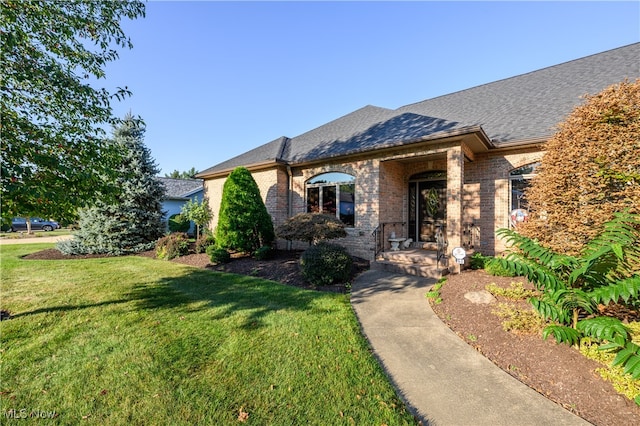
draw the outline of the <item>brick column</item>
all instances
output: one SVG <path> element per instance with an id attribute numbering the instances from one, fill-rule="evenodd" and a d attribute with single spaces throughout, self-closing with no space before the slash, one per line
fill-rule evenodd
<path id="1" fill-rule="evenodd" d="M 448 245 L 449 254 L 453 248 L 458 247 L 462 245 L 462 200 L 464 177 L 464 154 L 461 146 L 456 146 L 447 150 L 447 217 L 446 221 Z"/>

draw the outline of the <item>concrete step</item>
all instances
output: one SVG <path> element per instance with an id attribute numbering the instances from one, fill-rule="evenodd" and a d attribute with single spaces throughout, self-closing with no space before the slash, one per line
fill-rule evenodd
<path id="1" fill-rule="evenodd" d="M 439 271 L 435 265 L 426 265 L 403 263 L 384 261 L 376 261 L 371 264 L 371 270 L 378 270 L 400 274 L 417 276 L 421 277 L 436 278 L 436 279 L 441 277 L 444 267 Z"/>
<path id="2" fill-rule="evenodd" d="M 371 269 L 403 274 L 423 277 L 438 278 L 442 275 L 442 271 L 446 269 L 446 265 L 442 259 L 438 265 L 436 252 L 422 249 L 408 249 L 410 250 L 390 251 L 380 253 L 376 261 L 371 264 Z"/>

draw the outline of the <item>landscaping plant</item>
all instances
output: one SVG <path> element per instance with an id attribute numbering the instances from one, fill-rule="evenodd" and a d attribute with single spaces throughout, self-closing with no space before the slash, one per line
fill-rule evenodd
<path id="1" fill-rule="evenodd" d="M 157 258 L 169 260 L 188 254 L 190 242 L 186 233 L 172 233 L 158 240 L 155 247 Z"/>
<path id="2" fill-rule="evenodd" d="M 243 167 L 238 167 L 232 171 L 224 183 L 216 234 L 216 246 L 229 250 L 251 253 L 262 246 L 271 245 L 275 238 L 273 224 L 262 198 L 258 187 L 249 170 Z"/>
<path id="3" fill-rule="evenodd" d="M 143 140 L 145 129 L 141 121 L 128 114 L 121 125 L 114 128 L 114 138 L 112 143 L 121 153 L 121 160 L 116 167 L 117 176 L 112 184 L 119 190 L 111 197 L 97 200 L 94 207 L 80 210 L 80 229 L 71 240 L 58 243 L 58 249 L 66 254 L 101 254 L 120 255 L 131 254 L 153 249 L 157 240 L 164 235 L 166 226 L 163 220 L 162 200 L 166 189 L 156 177 L 159 170 Z"/>
<path id="4" fill-rule="evenodd" d="M 330 285 L 336 282 L 345 282 L 349 278 L 353 261 L 345 248 L 341 246 L 324 242 L 312 246 L 303 252 L 300 258 L 300 268 L 303 275 L 312 285 L 317 286 Z"/>
<path id="5" fill-rule="evenodd" d="M 518 250 L 512 250 L 506 258 L 489 260 L 490 264 L 497 264 L 515 274 L 527 277 L 542 294 L 529 300 L 543 318 L 556 322 L 544 328 L 543 337 L 554 336 L 557 341 L 577 345 L 584 336 L 600 343 L 600 350 L 617 352 L 613 365 L 622 365 L 625 373 L 630 374 L 635 379 L 640 378 L 640 346 L 632 342 L 626 326 L 617 318 L 599 315 L 598 307 L 621 303 L 634 306 L 639 306 L 640 276 L 637 269 L 640 262 L 640 215 L 627 212 L 614 213 L 614 218 L 605 224 L 601 234 L 587 243 L 579 256 L 555 252 L 543 246 L 538 242 L 509 229 L 500 229 L 497 234 Z"/>
<path id="6" fill-rule="evenodd" d="M 188 200 L 182 207 L 181 214 L 189 220 L 194 222 L 196 226 L 196 239 L 200 239 L 201 233 L 201 227 L 204 227 L 212 219 L 212 214 L 208 203 L 208 199 L 206 198 L 199 202 L 192 199 Z"/>
<path id="7" fill-rule="evenodd" d="M 335 215 L 331 215 L 318 213 L 300 213 L 288 219 L 282 224 L 276 228 L 276 235 L 280 238 L 287 240 L 307 241 L 310 246 L 315 243 L 326 240 L 346 237 L 347 234 L 344 228 L 344 223 L 338 219 Z"/>
<path id="8" fill-rule="evenodd" d="M 190 227 L 190 220 L 182 214 L 174 214 L 169 217 L 168 222 L 168 227 L 170 232 L 187 232 Z"/>
<path id="9" fill-rule="evenodd" d="M 611 220 L 613 213 L 629 209 L 630 213 L 640 214 L 640 107 L 640 80 L 613 85 L 594 96 L 587 97 L 585 103 L 575 109 L 559 127 L 559 131 L 544 145 L 546 150 L 531 186 L 526 192 L 526 197 L 531 207 L 527 221 L 517 226 L 520 233 L 541 243 L 555 251 L 578 255 L 583 247 L 598 234 L 605 222 Z"/>

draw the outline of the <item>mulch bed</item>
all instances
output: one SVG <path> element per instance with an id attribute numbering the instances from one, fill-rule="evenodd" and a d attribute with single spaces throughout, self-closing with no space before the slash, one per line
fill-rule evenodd
<path id="1" fill-rule="evenodd" d="M 518 281 L 531 288 L 530 284 L 519 278 L 493 277 L 481 271 L 466 271 L 448 277 L 447 283 L 440 289 L 442 303 L 432 305 L 437 315 L 464 340 L 503 370 L 548 398 L 597 426 L 640 424 L 640 406 L 617 393 L 610 383 L 603 380 L 594 370 L 602 365 L 584 357 L 575 349 L 564 344 L 556 344 L 553 339 L 545 341 L 538 335 L 521 335 L 503 331 L 501 319 L 492 313 L 497 304 L 474 304 L 464 297 L 466 292 L 483 290 L 491 282 L 507 289 L 511 282 Z M 235 256 L 229 264 L 212 266 L 206 254 L 194 254 L 174 259 L 173 262 L 224 272 L 249 275 L 301 288 L 313 289 L 301 275 L 298 267 L 299 251 L 278 251 L 273 259 L 261 261 L 245 256 Z M 77 256 L 65 256 L 55 249 L 50 249 L 28 255 L 26 259 L 77 259 Z M 354 259 L 353 277 L 369 268 L 368 260 Z M 345 283 L 315 289 L 321 291 L 344 292 L 349 290 Z M 151 251 L 139 255 L 150 257 L 156 255 Z M 105 256 L 82 256 L 86 258 Z"/>
<path id="2" fill-rule="evenodd" d="M 612 385 L 601 378 L 595 370 L 603 366 L 585 357 L 572 347 L 565 344 L 557 344 L 552 336 L 546 341 L 539 335 L 520 335 L 502 330 L 502 319 L 492 313 L 497 304 L 474 304 L 463 296 L 468 292 L 483 290 L 487 284 L 494 283 L 507 289 L 512 282 L 522 282 L 527 288 L 533 288 L 525 279 L 491 276 L 481 271 L 466 271 L 461 274 L 450 275 L 440 290 L 441 304 L 431 304 L 438 316 L 465 341 L 506 372 L 540 393 L 595 425 L 640 425 L 640 407 L 615 391 Z M 523 307 L 530 307 L 527 302 L 520 302 Z M 507 301 L 498 296 L 498 303 Z"/>

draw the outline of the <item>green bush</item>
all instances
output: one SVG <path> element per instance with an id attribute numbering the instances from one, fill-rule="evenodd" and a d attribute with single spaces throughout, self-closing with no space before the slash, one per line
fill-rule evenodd
<path id="1" fill-rule="evenodd" d="M 206 235 L 196 240 L 195 248 L 195 252 L 198 254 L 205 253 L 208 248 L 209 247 L 215 245 L 215 239 L 213 235 Z"/>
<path id="2" fill-rule="evenodd" d="M 300 268 L 303 275 L 308 282 L 315 286 L 329 285 L 336 282 L 344 282 L 348 280 L 350 275 L 353 260 L 344 247 L 338 245 L 327 243 L 321 243 L 310 247 L 304 251 L 300 259 Z"/>
<path id="3" fill-rule="evenodd" d="M 188 254 L 189 248 L 189 241 L 186 233 L 172 233 L 158 240 L 155 247 L 157 258 L 170 260 L 174 258 Z"/>
<path id="4" fill-rule="evenodd" d="M 251 253 L 262 246 L 271 244 L 275 240 L 275 235 L 272 220 L 267 210 L 257 185 L 249 170 L 243 167 L 238 167 L 232 171 L 224 183 L 216 233 L 216 244 L 220 247 L 230 250 Z"/>
<path id="5" fill-rule="evenodd" d="M 206 248 L 206 252 L 210 259 L 212 263 L 217 264 L 224 263 L 228 263 L 231 259 L 230 253 L 225 249 L 214 246 L 216 245 L 212 245 Z"/>
<path id="6" fill-rule="evenodd" d="M 269 246 L 262 246 L 254 252 L 253 257 L 258 260 L 267 260 L 273 257 L 274 255 L 274 250 Z"/>
<path id="7" fill-rule="evenodd" d="M 168 227 L 170 232 L 186 232 L 189 230 L 191 223 L 186 217 L 181 214 L 174 214 L 169 217 L 168 222 Z"/>
<path id="8" fill-rule="evenodd" d="M 504 267 L 500 262 L 492 262 L 487 260 L 493 259 L 490 257 L 484 257 L 484 269 L 486 273 L 493 276 L 513 277 L 518 275 L 513 271 Z"/>
<path id="9" fill-rule="evenodd" d="M 485 269 L 485 263 L 486 257 L 484 256 L 479 252 L 475 252 L 470 258 L 470 267 L 472 270 Z"/>

